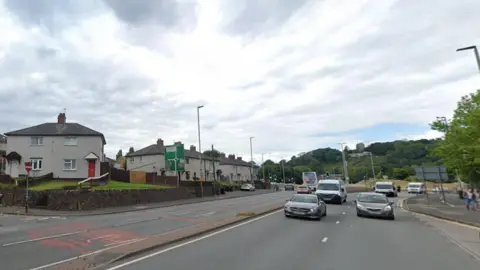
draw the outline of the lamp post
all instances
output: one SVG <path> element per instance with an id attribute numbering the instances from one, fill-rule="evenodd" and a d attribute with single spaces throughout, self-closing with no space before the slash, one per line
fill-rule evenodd
<path id="1" fill-rule="evenodd" d="M 252 185 L 254 185 L 253 174 L 253 154 L 252 141 L 254 137 L 250 137 L 250 146 L 251 162 L 250 173 Z"/>
<path id="2" fill-rule="evenodd" d="M 199 105 L 201 106 L 197 106 L 197 118 L 198 136 L 198 144 L 200 156 L 200 180 L 201 196 L 203 199 L 203 176 L 202 161 L 202 157 L 203 155 L 201 149 L 201 142 L 200 123 L 200 109 L 204 107 L 204 105 Z"/>
<path id="3" fill-rule="evenodd" d="M 349 183 L 348 170 L 346 159 L 344 151 L 344 143 L 339 143 L 341 148 L 342 157 L 344 172 L 345 180 L 347 184 Z"/>
<path id="4" fill-rule="evenodd" d="M 461 51 L 472 50 L 474 51 L 476 61 L 479 72 L 480 72 L 480 56 L 478 51 L 477 46 L 473 45 L 474 46 L 471 46 L 460 48 L 456 50 L 457 52 Z"/>

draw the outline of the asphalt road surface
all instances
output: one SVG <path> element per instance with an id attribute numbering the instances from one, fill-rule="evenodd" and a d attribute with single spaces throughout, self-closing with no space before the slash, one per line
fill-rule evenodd
<path id="1" fill-rule="evenodd" d="M 317 269 L 328 270 L 344 270 L 348 269 L 371 270 L 402 270 L 406 269 L 439 270 L 449 270 L 453 269 L 472 270 L 480 270 L 480 262 L 451 242 L 444 236 L 423 223 L 411 214 L 397 209 L 395 221 L 361 218 L 357 217 L 352 203 L 343 205 L 328 205 L 328 216 L 319 221 L 284 218 L 283 210 L 232 228 L 223 230 L 203 237 L 185 242 L 120 262 L 116 265 L 110 266 L 109 270 L 120 269 L 142 270 L 151 269 L 160 269 L 164 270 L 185 269 L 207 270 L 216 269 L 243 270 L 247 269 L 264 270 Z"/>
<path id="2" fill-rule="evenodd" d="M 0 216 L 0 255 L 1 269 L 33 269 L 71 258 L 109 248 L 141 238 L 176 230 L 214 219 L 225 217 L 236 216 L 239 212 L 250 211 L 282 203 L 291 196 L 292 192 L 277 192 L 267 194 L 183 205 L 116 214 L 81 217 L 48 217 Z"/>

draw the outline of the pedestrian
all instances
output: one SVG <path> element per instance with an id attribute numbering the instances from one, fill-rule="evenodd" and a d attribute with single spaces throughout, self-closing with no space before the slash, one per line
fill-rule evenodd
<path id="1" fill-rule="evenodd" d="M 473 211 L 476 211 L 478 206 L 478 195 L 477 191 L 472 188 L 470 192 L 471 192 L 471 205 L 470 209 Z"/>
<path id="2" fill-rule="evenodd" d="M 464 197 L 466 208 L 467 210 L 471 210 L 470 209 L 472 198 L 472 194 L 468 188 L 465 192 Z"/>

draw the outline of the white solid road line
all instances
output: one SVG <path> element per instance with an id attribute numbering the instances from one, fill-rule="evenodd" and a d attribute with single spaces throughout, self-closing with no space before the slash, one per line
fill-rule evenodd
<path id="1" fill-rule="evenodd" d="M 275 211 L 271 213 L 267 214 L 261 216 L 238 224 L 209 234 L 189 241 L 173 246 L 145 256 L 129 261 L 107 269 L 108 270 L 113 270 L 121 268 L 138 262 L 147 259 L 178 248 L 191 244 L 216 235 L 245 225 L 259 220 L 264 218 L 284 211 L 282 208 L 281 210 Z M 36 270 L 35 268 L 31 270 Z"/>
<path id="2" fill-rule="evenodd" d="M 84 254 L 60 261 L 52 263 L 38 267 L 30 269 L 31 270 L 39 270 L 44 269 L 57 265 L 67 262 L 77 259 L 82 258 L 99 253 L 118 247 L 122 246 L 136 242 L 143 240 L 144 239 L 136 239 L 138 240 L 134 240 L 124 243 L 102 249 L 89 253 Z"/>
<path id="3" fill-rule="evenodd" d="M 322 243 L 326 243 L 328 241 L 328 237 L 324 237 L 321 241 Z"/>

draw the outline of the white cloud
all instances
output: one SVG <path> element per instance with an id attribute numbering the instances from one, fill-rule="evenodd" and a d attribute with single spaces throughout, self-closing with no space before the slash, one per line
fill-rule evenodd
<path id="1" fill-rule="evenodd" d="M 480 24 L 476 11 L 480 8 L 478 1 L 355 1 L 262 1 L 261 5 L 254 1 L 140 1 L 124 4 L 120 1 L 45 1 L 5 0 L 0 2 L 0 84 L 1 114 L 12 116 L 0 121 L 2 132 L 55 119 L 57 113 L 67 108 L 67 121 L 76 121 L 104 133 L 107 138 L 107 153 L 113 156 L 119 148 L 127 149 L 131 145 L 138 149 L 155 142 L 159 136 L 169 143 L 180 140 L 187 144 L 197 144 L 196 106 L 201 104 L 202 140 L 204 147 L 214 146 L 224 152 L 240 154 L 249 159 L 249 137 L 254 136 L 254 160 L 261 160 L 261 153 L 270 153 L 275 160 L 320 147 L 344 142 L 353 147 L 358 141 L 349 131 L 386 123 L 404 123 L 425 125 L 437 116 L 450 116 L 459 98 L 479 87 L 480 81 L 473 56 L 470 52 L 456 53 L 455 48 L 480 43 L 480 29 L 471 26 Z M 409 139 L 436 135 L 429 131 L 425 134 L 405 134 Z"/>

